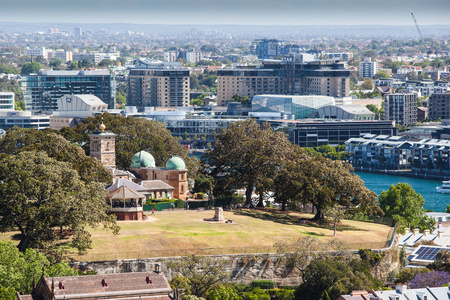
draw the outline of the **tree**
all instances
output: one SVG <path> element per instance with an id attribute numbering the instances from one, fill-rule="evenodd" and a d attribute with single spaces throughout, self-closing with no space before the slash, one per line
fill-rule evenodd
<path id="1" fill-rule="evenodd" d="M 450 281 L 450 275 L 448 272 L 442 271 L 429 271 L 431 272 L 426 272 L 415 274 L 417 275 L 413 279 L 408 282 L 408 287 L 416 289 L 422 288 L 433 287 L 440 287 L 446 284 Z"/>
<path id="2" fill-rule="evenodd" d="M 128 169 L 133 155 L 142 150 L 147 151 L 153 155 L 157 166 L 162 166 L 173 155 L 178 155 L 182 157 L 186 163 L 188 169 L 190 170 L 194 167 L 194 163 L 187 155 L 187 150 L 179 145 L 178 142 L 165 127 L 163 123 L 135 117 L 126 117 L 104 113 L 103 120 L 107 130 L 116 134 L 116 162 L 117 168 L 124 170 Z M 63 128 L 60 133 L 68 140 L 75 143 L 82 144 L 86 153 L 89 153 L 90 142 L 89 135 L 96 130 L 101 122 L 102 115 L 97 115 L 99 116 L 86 118 L 74 128 Z"/>
<path id="3" fill-rule="evenodd" d="M 50 60 L 49 66 L 53 68 L 53 69 L 57 69 L 61 66 L 62 62 L 62 60 L 58 58 L 52 58 L 51 62 Z"/>
<path id="4" fill-rule="evenodd" d="M 329 298 L 336 299 L 343 294 L 348 294 L 353 290 L 368 290 L 380 287 L 380 282 L 371 275 L 369 266 L 361 261 L 356 259 L 349 262 L 340 260 L 320 259 L 314 259 L 305 270 L 302 284 L 298 286 L 295 292 L 295 299 L 316 300 Z"/>
<path id="5" fill-rule="evenodd" d="M 3 155 L 0 159 L 0 230 L 5 231 L 18 229 L 21 234 L 18 247 L 20 251 L 24 251 L 28 248 L 39 248 L 45 250 L 54 256 L 59 243 L 67 233 L 73 234 L 72 245 L 82 253 L 90 246 L 90 235 L 86 228 L 88 226 L 97 226 L 102 222 L 116 233 L 119 229 L 114 217 L 109 215 L 105 200 L 105 191 L 102 184 L 95 182 L 85 183 L 81 181 L 77 172 L 72 168 L 70 163 L 58 161 L 49 157 L 43 152 L 24 151 L 14 155 Z"/>
<path id="6" fill-rule="evenodd" d="M 409 226 L 413 227 L 417 227 L 422 231 L 426 229 L 434 230 L 434 219 L 426 216 L 423 207 L 425 201 L 421 195 L 415 192 L 415 191 L 408 183 L 399 183 L 396 185 L 391 185 L 388 191 L 383 191 L 379 197 L 380 208 L 384 211 L 386 217 L 391 217 L 402 229 Z"/>
<path id="7" fill-rule="evenodd" d="M 219 285 L 219 286 L 211 290 L 207 295 L 207 300 L 240 300 L 242 299 L 235 290 L 231 287 L 227 287 L 223 285 Z"/>
<path id="8" fill-rule="evenodd" d="M 57 160 L 70 163 L 73 169 L 77 171 L 81 179 L 87 183 L 92 181 L 107 184 L 111 183 L 111 174 L 98 160 L 87 156 L 82 148 L 75 143 L 82 144 L 81 140 L 74 141 L 74 144 L 72 144 L 52 130 L 48 129 L 41 131 L 33 129 L 21 129 L 17 127 L 13 127 L 7 131 L 5 136 L 0 141 L 0 153 L 14 155 L 24 151 L 44 151 L 48 156 Z"/>
<path id="9" fill-rule="evenodd" d="M 380 70 L 374 75 L 373 79 L 385 79 L 390 78 L 389 74 L 384 70 Z"/>
<path id="10" fill-rule="evenodd" d="M 220 259 L 215 259 L 207 257 L 201 257 L 193 255 L 191 256 L 185 256 L 175 260 L 172 260 L 167 263 L 167 267 L 172 269 L 175 273 L 185 277 L 189 280 L 192 294 L 198 297 L 202 297 L 215 285 L 223 282 L 228 279 L 231 275 L 224 269 L 230 264 L 230 260 Z"/>
<path id="11" fill-rule="evenodd" d="M 372 90 L 373 88 L 373 84 L 372 80 L 368 79 L 364 79 L 364 80 L 360 87 L 362 88 L 360 89 L 367 90 Z"/>
<path id="12" fill-rule="evenodd" d="M 82 68 L 88 68 L 93 67 L 94 64 L 92 63 L 90 59 L 85 57 L 81 62 L 81 64 L 79 61 L 79 66 Z"/>
<path id="13" fill-rule="evenodd" d="M 345 213 L 344 209 L 341 207 L 336 206 L 332 206 L 325 209 L 324 214 L 326 218 L 330 219 L 334 227 L 334 234 L 332 235 L 336 236 L 336 231 L 337 223 L 338 225 L 343 217 L 344 217 Z"/>
<path id="14" fill-rule="evenodd" d="M 281 200 L 288 198 L 292 205 L 305 204 L 312 204 L 316 210 L 315 220 L 323 220 L 323 211 L 329 207 L 336 205 L 359 210 L 365 213 L 376 214 L 382 213 L 376 203 L 376 194 L 366 188 L 360 177 L 353 173 L 351 165 L 319 156 L 314 156 L 313 158 L 291 162 L 280 175 L 285 177 L 275 181 L 280 184 L 275 185 L 275 196 L 281 195 Z M 283 191 L 283 189 L 289 189 L 289 192 Z"/>
<path id="15" fill-rule="evenodd" d="M 107 67 L 115 65 L 115 62 L 113 60 L 109 59 L 104 59 L 98 63 L 98 66 L 103 67 Z"/>
<path id="16" fill-rule="evenodd" d="M 194 99 L 190 101 L 190 105 L 194 106 L 198 106 L 203 105 L 203 101 L 202 100 L 197 98 L 198 99 Z"/>
<path id="17" fill-rule="evenodd" d="M 21 75 L 28 75 L 33 73 L 37 73 L 42 67 L 40 63 L 36 62 L 31 62 L 33 63 L 26 63 L 22 65 L 21 71 Z"/>
<path id="18" fill-rule="evenodd" d="M 254 120 L 247 120 L 234 123 L 228 126 L 228 128 L 223 130 L 216 140 L 214 149 L 209 151 L 201 158 L 211 176 L 216 179 L 216 183 L 224 183 L 225 187 L 233 189 L 246 188 L 246 206 L 252 205 L 252 193 L 255 186 L 268 178 L 274 178 L 276 172 L 282 163 L 293 158 L 295 154 L 294 147 L 287 139 L 283 132 L 274 132 L 268 123 L 260 125 Z"/>
<path id="19" fill-rule="evenodd" d="M 31 293 L 33 287 L 32 282 L 34 277 L 38 280 L 43 271 L 45 276 L 49 277 L 54 276 L 72 276 L 77 275 L 77 271 L 70 267 L 68 263 L 64 262 L 51 265 L 50 263 L 44 255 L 32 249 L 28 249 L 24 252 L 20 252 L 16 246 L 12 242 L 6 241 L 0 241 L 0 299 L 8 299 L 7 295 L 11 295 L 11 292 L 16 300 L 15 293 L 18 292 L 25 294 Z"/>

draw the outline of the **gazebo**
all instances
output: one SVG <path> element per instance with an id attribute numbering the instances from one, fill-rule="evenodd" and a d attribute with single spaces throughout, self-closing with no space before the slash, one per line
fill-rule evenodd
<path id="1" fill-rule="evenodd" d="M 111 192 L 107 198 L 107 203 L 110 207 L 110 212 L 116 215 L 118 220 L 143 220 L 143 205 L 146 199 L 145 195 L 137 191 L 135 191 L 126 186 L 123 185 Z"/>

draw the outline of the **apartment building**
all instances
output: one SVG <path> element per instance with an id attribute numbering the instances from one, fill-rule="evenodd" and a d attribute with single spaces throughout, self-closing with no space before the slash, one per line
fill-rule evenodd
<path id="1" fill-rule="evenodd" d="M 439 94 L 435 93 L 430 96 L 428 100 L 428 119 L 432 120 L 443 119 L 450 119 L 450 93 L 444 94 Z"/>
<path id="2" fill-rule="evenodd" d="M 190 72 L 188 69 L 182 68 L 180 63 L 172 63 L 153 60 L 137 59 L 134 66 L 130 71 L 128 78 L 127 95 L 127 105 L 137 107 L 139 111 L 143 111 L 145 107 L 178 107 L 189 106 L 189 95 L 190 91 L 189 86 L 190 81 L 189 78 Z"/>
<path id="3" fill-rule="evenodd" d="M 366 57 L 359 65 L 359 76 L 363 78 L 371 78 L 376 74 L 378 70 L 378 66 L 377 62 L 372 62 L 370 57 Z"/>
<path id="4" fill-rule="evenodd" d="M 0 92 L 0 110 L 14 110 L 15 108 L 15 94 L 12 92 Z"/>
<path id="5" fill-rule="evenodd" d="M 230 100 L 233 95 L 247 96 L 251 98 L 256 95 L 266 94 L 291 95 L 319 95 L 337 97 L 344 97 L 349 96 L 350 84 L 350 70 L 345 69 L 345 63 L 337 63 L 334 61 L 319 61 L 297 62 L 293 61 L 265 60 L 262 68 L 240 69 L 227 69 L 217 70 L 217 95 L 218 105 L 223 106 Z"/>
<path id="6" fill-rule="evenodd" d="M 385 96 L 385 120 L 393 120 L 397 123 L 401 125 L 409 127 L 417 124 L 418 102 L 418 98 L 417 94 L 413 93 L 393 93 Z"/>

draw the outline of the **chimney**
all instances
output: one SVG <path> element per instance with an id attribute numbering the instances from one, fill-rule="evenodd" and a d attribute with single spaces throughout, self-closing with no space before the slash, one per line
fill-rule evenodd
<path id="1" fill-rule="evenodd" d="M 152 281 L 150 277 L 148 276 L 146 276 L 146 280 L 147 284 L 152 284 Z"/>
<path id="2" fill-rule="evenodd" d="M 59 288 L 60 290 L 64 290 L 65 289 L 64 285 L 60 280 L 59 284 Z"/>
<path id="3" fill-rule="evenodd" d="M 441 238 L 441 236 L 442 232 L 440 231 L 438 231 L 437 236 L 437 238 Z"/>
<path id="4" fill-rule="evenodd" d="M 405 228 L 405 234 L 407 234 L 411 231 L 410 230 L 409 228 Z"/>
<path id="5" fill-rule="evenodd" d="M 395 286 L 395 290 L 399 293 L 403 295 L 404 295 L 407 290 L 407 285 L 403 284 L 399 284 Z"/>
<path id="6" fill-rule="evenodd" d="M 417 228 L 416 227 L 413 231 L 414 236 L 418 234 L 419 234 L 419 229 Z"/>
<path id="7" fill-rule="evenodd" d="M 103 287 L 108 287 L 108 285 L 105 279 L 102 279 L 101 283 Z"/>
<path id="8" fill-rule="evenodd" d="M 426 236 L 430 234 L 430 230 L 429 229 L 425 229 L 427 230 L 424 230 L 424 236 Z"/>

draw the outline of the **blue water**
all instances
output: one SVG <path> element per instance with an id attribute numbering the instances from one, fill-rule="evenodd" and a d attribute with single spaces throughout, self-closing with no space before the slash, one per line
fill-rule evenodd
<path id="1" fill-rule="evenodd" d="M 355 172 L 365 182 L 365 186 L 376 193 L 378 196 L 383 191 L 387 191 L 392 184 L 395 185 L 401 182 L 409 183 L 416 192 L 421 194 L 425 201 L 424 208 L 437 212 L 445 212 L 447 205 L 450 204 L 450 194 L 442 194 L 436 192 L 436 187 L 442 184 L 440 181 L 436 181 L 430 180 L 413 178 L 380 174 L 369 173 Z"/>

